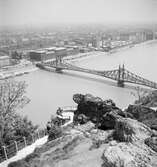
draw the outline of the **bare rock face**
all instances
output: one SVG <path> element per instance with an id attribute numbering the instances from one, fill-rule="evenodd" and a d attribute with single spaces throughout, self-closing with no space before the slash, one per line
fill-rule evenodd
<path id="1" fill-rule="evenodd" d="M 144 141 L 144 140 L 152 135 L 152 133 L 151 129 L 144 124 L 136 120 L 135 120 L 128 118 L 121 118 L 123 117 L 120 118 L 116 120 L 115 129 L 115 136 L 116 140 L 120 141 L 121 142 L 129 142 Z"/>
<path id="2" fill-rule="evenodd" d="M 121 116 L 121 110 L 113 110 L 109 112 L 107 112 L 107 113 L 103 115 L 103 120 L 102 125 L 103 129 L 114 129 L 117 121 L 120 117 L 121 118 L 120 114 Z"/>
<path id="3" fill-rule="evenodd" d="M 102 167 L 157 167 L 157 151 L 156 153 L 157 145 L 157 140 L 156 131 L 151 127 L 156 127 L 157 123 L 157 114 L 155 111 L 143 106 L 137 105 L 130 105 L 126 111 L 122 111 L 122 110 L 118 108 L 112 100 L 108 100 L 104 101 L 101 99 L 88 94 L 84 95 L 76 94 L 73 98 L 78 105 L 77 111 L 75 113 L 76 118 L 82 114 L 81 120 L 86 123 L 86 120 L 90 121 L 96 125 L 101 129 L 105 130 L 102 134 L 102 130 L 96 130 L 97 134 L 93 134 L 94 130 L 90 134 L 94 141 L 101 143 L 105 143 L 105 148 L 102 157 L 103 162 Z"/>
<path id="4" fill-rule="evenodd" d="M 90 120 L 86 115 L 82 114 L 78 114 L 80 115 L 75 116 L 77 115 L 74 115 L 75 124 L 79 123 L 80 124 L 85 124 L 86 123 Z"/>
<path id="5" fill-rule="evenodd" d="M 80 94 L 74 94 L 73 97 L 74 102 L 78 104 L 82 102 L 84 99 L 84 95 Z"/>
<path id="6" fill-rule="evenodd" d="M 157 130 L 157 112 L 152 109 L 151 109 L 148 107 L 140 105 L 129 105 L 127 109 L 126 110 L 127 117 L 132 117 L 130 118 L 136 119 L 141 122 L 142 122 L 151 128 Z"/>
<path id="7" fill-rule="evenodd" d="M 91 137 L 93 140 L 100 141 L 103 143 L 107 143 L 112 140 L 113 140 L 113 138 L 114 130 L 105 130 L 107 131 L 97 129 L 93 129 L 90 133 L 91 133 Z"/>
<path id="8" fill-rule="evenodd" d="M 152 130 L 152 137 L 157 137 L 157 131 L 156 130 Z"/>
<path id="9" fill-rule="evenodd" d="M 102 167 L 156 167 L 157 165 L 157 153 L 153 151 L 152 147 L 153 147 L 155 143 L 150 142 L 150 137 L 152 134 L 152 130 L 144 124 L 136 120 L 135 120 L 128 118 L 118 117 L 120 118 L 116 119 L 115 132 L 114 136 L 115 142 L 111 141 L 104 151 L 103 156 L 102 154 L 103 163 Z M 145 144 L 146 140 L 151 146 L 149 147 Z M 149 140 L 146 139 L 149 138 Z"/>
<path id="10" fill-rule="evenodd" d="M 102 156 L 103 163 L 102 167 L 156 167 L 157 165 L 157 154 L 153 151 L 151 149 L 147 148 L 147 146 L 143 144 L 144 145 L 136 144 L 137 145 L 130 143 L 118 143 L 114 142 L 114 144 L 109 145 L 104 151 L 103 155 Z"/>
<path id="11" fill-rule="evenodd" d="M 99 97 L 95 97 L 89 94 L 84 95 L 80 94 L 75 94 L 73 97 L 73 99 L 78 105 L 77 109 L 74 114 L 74 121 L 76 122 L 80 120 L 82 121 L 80 123 L 86 122 L 86 120 L 90 121 L 97 125 L 99 128 L 104 129 L 114 129 L 115 123 L 116 115 L 120 115 L 124 117 L 125 117 L 125 113 L 117 107 L 113 101 L 109 99 L 104 101 L 100 98 Z M 107 114 L 111 112 L 113 113 L 109 114 Z"/>
<path id="12" fill-rule="evenodd" d="M 147 145 L 153 150 L 157 152 L 157 135 L 156 137 L 152 137 L 148 138 L 145 140 L 145 144 Z"/>

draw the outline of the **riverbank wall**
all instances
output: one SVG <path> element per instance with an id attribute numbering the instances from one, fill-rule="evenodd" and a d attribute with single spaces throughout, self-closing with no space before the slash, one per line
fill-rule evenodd
<path id="1" fill-rule="evenodd" d="M 141 46 L 142 45 L 147 45 L 152 44 L 157 42 L 156 38 L 155 40 L 146 41 L 141 43 L 133 44 L 128 45 L 115 48 L 110 51 L 106 52 L 102 51 L 93 51 L 85 53 L 80 53 L 77 55 L 72 55 L 64 58 L 65 61 L 73 62 L 75 61 L 79 61 L 83 59 L 87 59 L 91 57 L 98 56 L 99 56 L 99 52 L 101 54 L 103 54 L 107 56 L 111 56 L 111 55 L 116 53 L 119 52 L 123 51 L 137 47 Z"/>
<path id="2" fill-rule="evenodd" d="M 129 45 L 123 46 L 113 49 L 109 52 L 111 54 L 119 52 L 125 50 L 133 48 L 138 47 L 142 45 L 147 45 L 152 44 L 157 42 L 157 40 L 155 39 L 153 40 L 145 41 L 141 43 L 138 43 Z"/>
<path id="3" fill-rule="evenodd" d="M 20 66 L 22 65 L 11 66 L 7 68 L 1 70 L 0 73 L 0 80 L 1 80 L 14 77 L 19 76 L 30 73 L 31 72 L 38 70 L 38 69 L 35 65 L 31 64 L 29 65 L 24 65 Z"/>

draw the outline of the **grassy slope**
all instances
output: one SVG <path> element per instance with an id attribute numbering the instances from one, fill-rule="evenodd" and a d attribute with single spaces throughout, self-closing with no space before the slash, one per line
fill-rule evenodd
<path id="1" fill-rule="evenodd" d="M 13 165 L 8 167 L 61 167 L 66 167 L 64 166 L 73 167 L 83 167 L 81 166 L 88 167 L 100 167 L 102 163 L 102 159 L 101 158 L 103 151 L 106 146 L 105 144 L 102 144 L 99 148 L 95 149 L 92 138 L 87 135 L 79 130 L 73 129 L 71 129 L 67 131 L 65 136 L 55 140 L 47 143 L 40 148 L 38 148 L 31 154 L 24 159 L 12 164 Z"/>

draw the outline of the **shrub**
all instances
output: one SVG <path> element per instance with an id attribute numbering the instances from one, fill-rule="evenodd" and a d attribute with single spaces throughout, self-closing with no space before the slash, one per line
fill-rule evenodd
<path id="1" fill-rule="evenodd" d="M 8 165 L 8 167 L 30 167 L 29 164 L 22 160 L 14 162 L 13 162 Z"/>
<path id="2" fill-rule="evenodd" d="M 122 142 L 132 142 L 132 138 L 134 134 L 134 130 L 132 126 L 130 126 L 130 125 L 127 121 L 119 119 L 116 123 L 115 128 L 114 138 L 119 141 Z"/>
<path id="3" fill-rule="evenodd" d="M 62 136 L 63 133 L 61 127 L 57 126 L 54 125 L 49 132 L 48 140 L 53 140 Z"/>
<path id="4" fill-rule="evenodd" d="M 39 154 L 34 152 L 26 156 L 25 161 L 28 162 L 33 159 L 40 156 L 39 155 Z"/>
<path id="5" fill-rule="evenodd" d="M 16 161 L 9 164 L 8 167 L 30 167 L 29 162 L 33 159 L 40 156 L 39 155 L 39 154 L 34 152 L 30 154 L 26 156 L 27 157 L 22 160 Z"/>

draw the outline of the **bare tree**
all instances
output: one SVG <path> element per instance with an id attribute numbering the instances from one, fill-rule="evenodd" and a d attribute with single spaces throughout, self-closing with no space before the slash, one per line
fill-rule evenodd
<path id="1" fill-rule="evenodd" d="M 136 99 L 135 103 L 141 104 L 144 97 L 150 93 L 150 90 L 147 90 L 138 86 L 136 88 L 135 86 L 135 91 L 130 93 L 132 94 L 130 95 L 133 95 L 137 100 Z"/>
<path id="2" fill-rule="evenodd" d="M 20 108 L 21 108 L 29 102 L 29 100 L 25 95 L 27 86 L 25 82 L 21 81 L 9 80 L 5 80 L 0 83 L 0 138 L 2 139 L 5 134 L 13 131 L 15 122 L 15 120 L 17 117 L 17 115 L 15 111 Z"/>

